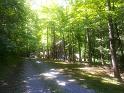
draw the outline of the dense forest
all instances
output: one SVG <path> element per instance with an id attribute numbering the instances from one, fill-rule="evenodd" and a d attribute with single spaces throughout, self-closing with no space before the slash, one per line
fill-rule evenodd
<path id="1" fill-rule="evenodd" d="M 124 69 L 124 0 L 62 0 L 51 0 L 51 2 L 46 0 L 46 2 L 42 0 L 37 3 L 33 0 L 0 0 L 0 64 L 4 64 L 4 60 L 9 56 L 13 56 L 14 55 L 23 57 L 27 57 L 33 53 L 38 57 L 42 59 L 67 61 L 70 63 L 87 63 L 92 66 L 93 65 L 110 66 L 114 72 L 114 76 L 120 80 L 121 80 L 120 74 Z"/>

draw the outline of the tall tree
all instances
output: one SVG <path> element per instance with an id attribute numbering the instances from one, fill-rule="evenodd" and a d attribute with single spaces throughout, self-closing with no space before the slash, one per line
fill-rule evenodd
<path id="1" fill-rule="evenodd" d="M 114 75 L 117 79 L 118 77 L 118 80 L 122 80 L 121 79 L 118 67 L 117 59 L 115 46 L 115 42 L 114 33 L 115 35 L 114 31 L 113 22 L 112 15 L 110 14 L 108 14 L 108 23 L 109 37 L 110 51 L 111 56 L 112 66 L 114 71 Z M 111 5 L 111 1 L 109 0 L 107 0 L 107 5 L 109 13 L 112 9 Z"/>

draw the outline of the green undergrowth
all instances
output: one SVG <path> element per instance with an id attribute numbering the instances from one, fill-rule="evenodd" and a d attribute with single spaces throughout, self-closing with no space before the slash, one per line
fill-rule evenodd
<path id="1" fill-rule="evenodd" d="M 21 62 L 22 58 L 15 56 L 9 56 L 7 57 L 3 60 L 0 62 L 0 82 L 2 80 L 6 80 L 10 74 L 14 72 L 15 68 L 17 68 L 17 66 L 21 64 Z"/>
<path id="2" fill-rule="evenodd" d="M 54 68 L 59 69 L 63 69 L 64 73 L 69 74 L 73 77 L 72 78 L 76 79 L 79 84 L 83 87 L 87 88 L 94 89 L 96 93 L 124 93 L 124 84 L 123 84 L 119 82 L 114 78 L 103 74 L 102 76 L 100 75 L 88 73 L 86 70 L 81 70 L 77 68 L 85 67 L 84 65 L 80 64 L 72 64 L 60 62 L 50 62 L 46 61 L 46 63 L 47 63 L 53 67 Z M 96 68 L 95 70 L 97 70 Z"/>

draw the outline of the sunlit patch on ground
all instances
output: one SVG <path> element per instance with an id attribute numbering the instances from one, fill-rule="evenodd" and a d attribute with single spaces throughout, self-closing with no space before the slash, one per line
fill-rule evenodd
<path id="1" fill-rule="evenodd" d="M 40 75 L 46 76 L 44 77 L 47 79 L 52 79 L 57 77 L 53 75 L 55 74 L 48 73 L 44 73 Z"/>
<path id="2" fill-rule="evenodd" d="M 57 68 L 58 69 L 63 69 L 63 71 L 61 71 L 71 75 L 71 77 L 79 81 L 80 85 L 85 88 L 89 88 L 89 87 L 94 89 L 96 92 L 97 93 L 123 93 L 124 88 L 124 84 L 117 81 L 117 79 L 113 78 L 113 74 L 110 69 L 109 67 L 101 67 L 97 66 L 99 67 L 95 66 L 96 67 L 92 66 L 94 67 L 88 66 L 83 66 L 83 64 L 81 68 L 81 66 L 76 64 L 72 64 L 66 63 L 64 64 L 60 62 L 54 62 L 56 63 L 52 62 L 54 63 L 48 63 L 50 64 Z M 67 86 L 67 83 L 66 84 Z"/>
<path id="3" fill-rule="evenodd" d="M 67 81 L 71 82 L 75 82 L 77 80 L 73 79 L 70 79 Z"/>
<path id="4" fill-rule="evenodd" d="M 118 85 L 122 84 L 121 83 L 114 79 L 104 77 L 103 76 L 101 81 L 105 83 L 109 83 L 108 82 L 112 84 Z"/>
<path id="5" fill-rule="evenodd" d="M 82 81 L 86 80 L 83 78 L 78 79 L 81 81 Z"/>
<path id="6" fill-rule="evenodd" d="M 16 87 L 18 87 L 17 89 L 22 91 L 21 88 L 21 86 L 24 91 L 25 92 L 14 92 L 17 93 L 96 93 L 123 93 L 123 88 L 123 86 L 117 82 L 113 78 L 105 76 L 106 77 L 103 77 L 99 76 L 99 73 L 94 73 L 97 72 L 95 67 L 90 69 L 88 67 L 83 69 L 83 68 L 78 65 L 74 64 L 65 64 L 45 62 L 39 61 L 35 59 L 32 60 L 34 61 L 30 61 L 27 58 L 27 62 L 24 63 L 24 66 L 21 73 L 20 72 L 21 77 L 21 81 L 20 82 L 13 81 L 16 82 L 16 86 L 18 84 L 23 84 L 19 86 Z M 15 87 L 14 89 L 10 89 L 12 90 L 16 89 Z M 7 86 L 9 85 L 5 85 L 5 87 Z M 99 68 L 98 71 L 100 71 Z M 5 82 L 4 80 L 3 83 Z M 118 92 L 121 91 L 122 91 L 122 92 Z M 5 93 L 7 93 L 6 91 Z M 10 93 L 12 93 L 11 91 Z M 80 82 L 77 82 L 78 81 Z"/>
<path id="7" fill-rule="evenodd" d="M 54 69 L 50 69 L 50 71 L 46 73 L 42 73 L 39 75 L 43 76 L 47 79 L 52 79 L 56 78 L 59 73 L 60 75 L 60 72 L 59 72 Z"/>
<path id="8" fill-rule="evenodd" d="M 71 75 L 66 74 L 62 73 L 63 71 L 63 69 L 55 69 L 53 68 L 51 69 L 45 73 L 39 74 L 42 76 L 47 80 L 51 80 L 55 82 L 58 86 L 61 86 L 64 90 L 69 91 L 66 93 L 75 93 L 71 91 L 75 91 L 77 93 L 81 93 L 82 90 L 82 92 L 85 91 L 84 93 L 91 93 L 86 91 L 88 90 L 83 89 L 86 88 L 88 88 L 83 86 L 84 87 L 80 87 L 80 84 L 79 86 L 75 79 L 72 78 Z M 95 92 L 91 92 L 92 93 L 93 93 Z"/>
<path id="9" fill-rule="evenodd" d="M 118 85 L 121 83 L 119 82 L 114 78 L 112 77 L 114 77 L 112 72 L 111 74 L 110 71 L 107 69 L 102 68 L 98 67 L 84 67 L 82 68 L 76 68 L 78 69 L 85 72 L 86 73 L 88 73 L 86 74 L 90 77 L 94 77 L 99 78 L 97 77 L 101 78 L 101 82 L 108 83 L 108 82 L 112 84 Z M 84 74 L 83 72 L 80 73 Z"/>
<path id="10" fill-rule="evenodd" d="M 29 82 L 25 80 L 21 81 L 24 83 L 28 83 Z"/>
<path id="11" fill-rule="evenodd" d="M 36 63 L 40 64 L 42 62 L 40 61 L 36 61 Z"/>
<path id="12" fill-rule="evenodd" d="M 66 82 L 64 81 L 56 80 L 58 85 L 63 86 L 67 85 L 66 84 Z"/>

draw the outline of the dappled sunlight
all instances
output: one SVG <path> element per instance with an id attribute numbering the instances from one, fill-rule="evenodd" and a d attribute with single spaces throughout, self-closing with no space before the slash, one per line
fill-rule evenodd
<path id="1" fill-rule="evenodd" d="M 56 80 L 58 85 L 63 86 L 67 85 L 66 84 L 66 82 L 64 81 Z"/>
<path id="2" fill-rule="evenodd" d="M 80 84 L 79 86 L 77 82 L 75 78 L 74 80 L 71 75 L 65 74 L 63 73 L 63 69 L 55 69 L 53 68 L 51 69 L 45 73 L 43 73 L 39 74 L 45 78 L 45 80 L 49 81 L 47 80 L 51 80 L 52 81 L 62 88 L 67 91 L 70 91 L 67 93 L 69 93 L 74 90 L 74 91 L 78 91 L 75 93 L 81 93 L 81 91 L 85 91 L 85 92 L 86 93 L 90 93 L 86 91 L 91 91 L 89 90 L 91 89 L 85 90 L 83 85 L 83 87 L 80 87 Z M 95 92 L 90 92 L 93 93 Z M 87 88 L 86 86 L 85 88 Z"/>
<path id="3" fill-rule="evenodd" d="M 87 91 L 89 90 L 85 89 L 79 85 L 78 84 L 75 79 L 71 77 L 72 76 L 64 73 L 63 74 L 64 69 L 52 68 L 52 67 L 47 69 L 47 70 L 40 73 L 35 72 L 31 69 L 34 69 L 33 64 L 34 64 L 37 68 L 38 66 L 40 67 L 41 65 L 41 69 L 45 69 L 43 68 L 47 67 L 48 64 L 44 63 L 46 62 L 42 63 L 41 61 L 34 61 L 36 62 L 32 62 L 32 65 L 29 65 L 33 67 L 31 68 L 26 68 L 26 71 L 30 71 L 29 73 L 25 74 L 26 76 L 25 80 L 23 80 L 23 84 L 24 83 L 26 88 L 26 92 L 31 93 L 55 93 L 53 92 L 57 93 L 61 93 L 63 91 L 62 93 L 65 93 L 67 90 L 68 92 L 68 93 L 72 92 L 73 93 L 72 90 L 76 92 L 74 93 L 81 93 L 81 91 L 85 91 L 85 93 L 89 93 Z M 30 62 L 27 62 L 26 66 L 28 66 Z M 60 91 L 61 92 L 58 92 L 56 91 Z"/>
<path id="4" fill-rule="evenodd" d="M 25 80 L 21 81 L 24 83 L 28 83 L 29 82 Z"/>
<path id="5" fill-rule="evenodd" d="M 43 63 L 40 61 L 36 61 L 37 64 Z"/>
<path id="6" fill-rule="evenodd" d="M 57 69 L 57 71 L 62 72 L 65 70 L 63 69 Z"/>
<path id="7" fill-rule="evenodd" d="M 54 63 L 63 64 L 68 64 L 68 62 L 56 62 Z"/>
<path id="8" fill-rule="evenodd" d="M 47 79 L 52 79 L 57 78 L 57 75 L 61 73 L 60 72 L 55 70 L 56 69 L 50 69 L 50 71 L 46 73 L 41 73 L 40 75 L 45 77 Z"/>
<path id="9" fill-rule="evenodd" d="M 46 79 L 52 79 L 58 77 L 54 75 L 56 74 L 50 73 L 42 73 L 44 74 L 39 74 L 45 76 Z"/>
<path id="10" fill-rule="evenodd" d="M 86 80 L 83 78 L 78 79 L 81 81 L 82 81 Z"/>
<path id="11" fill-rule="evenodd" d="M 112 77 L 111 73 L 107 73 L 109 72 L 108 69 L 107 69 L 100 67 L 84 67 L 80 68 L 75 68 L 78 69 L 87 73 L 89 73 L 93 75 L 102 76 L 111 76 Z M 97 69 L 97 70 L 96 71 L 96 69 Z"/>
<path id="12" fill-rule="evenodd" d="M 108 83 L 109 81 L 110 84 L 114 84 L 117 85 L 122 84 L 116 80 L 118 79 L 113 78 L 113 75 L 108 74 L 106 70 L 102 68 L 97 68 L 99 67 L 95 68 L 97 67 L 85 67 L 83 68 L 77 68 L 81 71 L 79 71 L 82 76 L 85 75 L 89 76 L 88 77 L 94 78 L 98 79 L 96 78 L 100 79 L 100 81 L 104 83 Z M 82 80 L 84 80 L 83 78 Z M 97 69 L 97 70 L 96 71 L 96 69 Z M 80 80 L 80 79 L 79 78 L 79 80 Z"/>
<path id="13" fill-rule="evenodd" d="M 93 67 L 89 66 L 81 66 L 83 67 L 73 64 L 63 64 L 60 62 L 53 64 L 53 66 L 57 68 L 64 70 L 61 72 L 65 72 L 66 74 L 70 74 L 71 76 L 72 77 L 68 76 L 71 78 L 73 77 L 74 79 L 78 80 L 78 81 L 81 85 L 82 87 L 86 88 L 91 87 L 96 88 L 97 91 L 100 88 L 105 90 L 102 91 L 109 91 L 109 88 L 110 86 L 112 89 L 120 87 L 120 89 L 121 89 L 123 85 L 116 80 L 118 79 L 113 78 L 113 74 L 111 73 L 110 72 L 110 68 L 108 67 L 104 67 L 96 66 L 98 67 L 91 66 Z M 64 86 L 68 86 L 68 84 L 72 81 L 74 80 L 68 79 L 68 81 L 64 82 L 67 84 Z M 107 88 L 108 90 L 106 90 Z"/>
<path id="14" fill-rule="evenodd" d="M 67 81 L 71 82 L 75 82 L 77 80 L 73 79 L 70 79 Z"/>
<path id="15" fill-rule="evenodd" d="M 110 79 L 112 78 L 101 77 L 101 82 L 106 83 L 110 82 L 108 83 L 112 84 L 119 85 L 122 84 L 115 79 L 116 78 Z"/>

